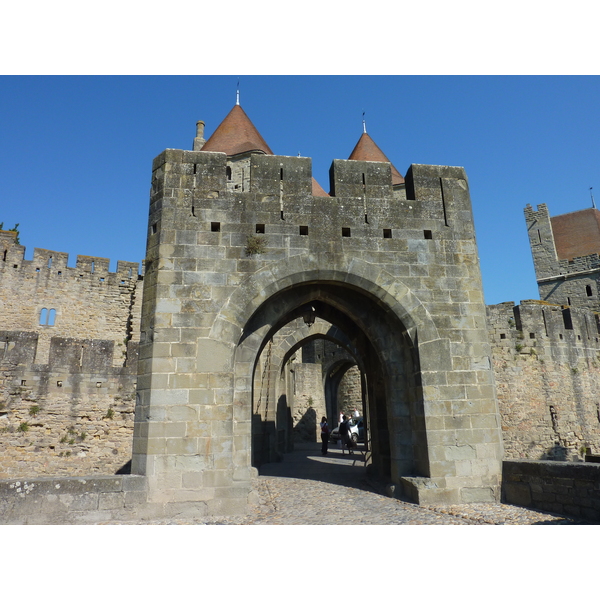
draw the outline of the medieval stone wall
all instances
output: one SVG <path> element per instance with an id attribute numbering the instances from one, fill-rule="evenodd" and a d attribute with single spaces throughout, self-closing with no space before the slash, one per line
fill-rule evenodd
<path id="1" fill-rule="evenodd" d="M 48 362 L 51 337 L 111 340 L 123 351 L 114 353 L 114 366 L 123 366 L 124 360 L 127 341 L 139 341 L 142 287 L 139 263 L 118 261 L 116 273 L 109 272 L 109 259 L 77 255 L 76 267 L 67 266 L 68 254 L 54 251 L 35 248 L 32 260 L 24 260 L 25 247 L 15 243 L 16 233 L 0 231 L 0 297 L 1 315 L 0 328 L 9 331 L 33 331 L 38 335 L 35 363 L 44 364 Z"/>
<path id="2" fill-rule="evenodd" d="M 76 267 L 69 267 L 67 253 L 35 249 L 33 260 L 24 260 L 25 248 L 16 243 L 16 233 L 0 230 L 0 478 L 38 475 L 113 474 L 131 458 L 131 450 L 142 288 L 138 262 L 119 262 L 115 273 L 108 272 L 109 259 L 78 256 Z"/>
<path id="3" fill-rule="evenodd" d="M 0 478 L 53 475 L 114 474 L 130 460 L 131 454 L 137 359 L 137 344 L 131 341 L 128 346 L 128 359 L 124 367 L 112 367 L 115 342 L 104 340 L 79 340 L 53 337 L 50 341 L 49 362 L 45 364 L 34 363 L 38 342 L 36 333 L 0 331 L 0 443 Z"/>
<path id="4" fill-rule="evenodd" d="M 511 459 L 525 458 L 530 459 L 579 460 L 587 447 L 595 454 L 600 453 L 600 402 L 597 391 L 600 384 L 600 347 L 597 314 L 585 309 L 578 309 L 529 300 L 516 306 L 511 302 L 487 307 L 490 339 L 492 346 L 496 387 L 502 421 L 505 457 Z"/>

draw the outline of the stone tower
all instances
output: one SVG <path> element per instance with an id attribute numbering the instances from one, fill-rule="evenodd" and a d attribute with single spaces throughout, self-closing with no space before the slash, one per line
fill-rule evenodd
<path id="1" fill-rule="evenodd" d="M 365 131 L 349 159 L 332 161 L 329 194 L 312 178 L 311 158 L 275 155 L 238 104 L 205 142 L 203 122 L 199 122 L 193 151 L 167 149 L 153 161 L 132 472 L 148 476 L 151 502 L 167 504 L 177 511 L 194 502 L 208 514 L 242 513 L 247 507 L 252 482 L 262 461 L 286 448 L 295 393 L 285 373 L 296 348 L 317 337 L 337 343 L 353 358 L 361 372 L 371 471 L 395 484 L 399 494 L 421 503 L 450 503 L 499 500 L 502 444 L 486 325 L 486 318 L 467 178 L 463 168 L 413 164 L 403 178 Z"/>
<path id="2" fill-rule="evenodd" d="M 594 207 L 553 217 L 550 217 L 546 204 L 539 204 L 536 211 L 528 204 L 524 210 L 539 291 L 540 299 L 548 302 L 600 311 L 599 279 L 600 275 L 600 212 Z"/>

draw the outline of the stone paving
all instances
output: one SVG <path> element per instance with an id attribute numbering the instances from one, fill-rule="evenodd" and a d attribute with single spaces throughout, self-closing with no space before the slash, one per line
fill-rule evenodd
<path id="1" fill-rule="evenodd" d="M 259 501 L 247 516 L 146 522 L 149 524 L 296 525 L 517 525 L 546 524 L 550 525 L 587 524 L 584 521 L 503 504 L 476 504 L 436 507 L 423 507 L 388 497 L 385 493 L 385 486 L 367 479 L 364 464 L 364 454 L 359 449 L 351 456 L 334 447 L 325 458 L 321 456 L 318 444 L 305 444 L 286 456 L 282 462 L 263 465 L 256 485 Z"/>

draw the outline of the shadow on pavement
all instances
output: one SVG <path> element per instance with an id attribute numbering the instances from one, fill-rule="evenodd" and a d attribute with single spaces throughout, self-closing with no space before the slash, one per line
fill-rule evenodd
<path id="1" fill-rule="evenodd" d="M 363 444 L 358 444 L 351 456 L 346 449 L 343 455 L 341 449 L 330 445 L 327 456 L 321 456 L 321 443 L 308 443 L 296 444 L 293 452 L 285 454 L 281 462 L 268 463 L 261 466 L 258 473 L 262 476 L 302 479 L 318 481 L 382 493 L 384 488 L 383 482 L 374 479 L 368 476 L 365 464 L 366 454 Z"/>

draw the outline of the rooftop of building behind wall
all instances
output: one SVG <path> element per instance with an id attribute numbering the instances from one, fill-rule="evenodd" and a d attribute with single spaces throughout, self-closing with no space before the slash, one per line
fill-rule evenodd
<path id="1" fill-rule="evenodd" d="M 207 140 L 203 139 L 205 122 L 198 120 L 196 138 L 194 139 L 193 150 L 209 152 L 223 152 L 229 157 L 251 152 L 273 155 L 273 152 L 240 105 L 236 104 Z M 390 163 L 392 174 L 392 186 L 404 184 L 404 178 L 366 131 L 366 127 L 363 120 L 363 132 L 354 148 L 350 154 L 347 160 Z M 318 186 L 319 195 L 327 195 L 316 181 L 312 182 Z"/>

